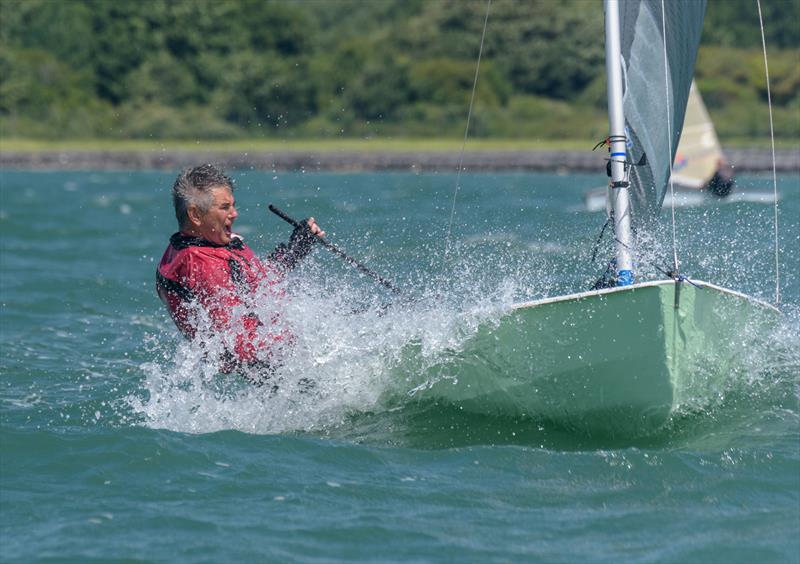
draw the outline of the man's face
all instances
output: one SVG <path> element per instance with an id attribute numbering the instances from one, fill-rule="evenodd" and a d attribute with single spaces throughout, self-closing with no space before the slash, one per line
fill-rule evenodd
<path id="1" fill-rule="evenodd" d="M 190 215 L 197 231 L 201 237 L 215 244 L 226 245 L 231 242 L 232 226 L 238 214 L 234 206 L 235 202 L 232 192 L 228 187 L 221 186 L 212 189 L 213 202 L 209 210 L 204 213 L 199 210 Z"/>

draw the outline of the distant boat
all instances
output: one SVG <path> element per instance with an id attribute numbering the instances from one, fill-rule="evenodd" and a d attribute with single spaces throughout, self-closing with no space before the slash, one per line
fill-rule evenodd
<path id="1" fill-rule="evenodd" d="M 732 167 L 726 161 L 713 124 L 694 80 L 691 85 L 681 137 L 673 166 L 673 182 L 676 189 L 704 190 L 721 197 L 729 195 L 734 184 L 734 175 Z"/>

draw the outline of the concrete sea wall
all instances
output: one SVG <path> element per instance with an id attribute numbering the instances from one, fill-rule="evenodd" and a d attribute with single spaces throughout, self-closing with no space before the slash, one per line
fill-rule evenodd
<path id="1" fill-rule="evenodd" d="M 205 162 L 215 163 L 227 169 L 334 171 L 393 171 L 445 172 L 457 170 L 461 156 L 459 152 L 366 151 L 277 151 L 255 152 L 154 150 L 150 151 L 67 151 L 48 150 L 35 152 L 15 151 L 0 151 L 0 168 L 10 169 L 77 170 L 123 170 L 132 169 L 175 170 Z M 466 151 L 463 158 L 464 171 L 599 171 L 604 167 L 605 151 L 535 151 L 499 150 L 495 151 Z M 730 149 L 725 152 L 737 173 L 772 171 L 772 151 L 759 149 Z M 781 149 L 776 152 L 776 167 L 779 172 L 800 172 L 800 149 Z"/>

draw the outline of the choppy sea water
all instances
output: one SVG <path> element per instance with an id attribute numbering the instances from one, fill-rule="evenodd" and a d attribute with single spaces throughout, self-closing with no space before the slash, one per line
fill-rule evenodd
<path id="1" fill-rule="evenodd" d="M 235 229 L 262 255 L 288 236 L 290 227 L 266 210 L 271 202 L 298 218 L 313 215 L 328 232 L 330 240 L 400 287 L 411 300 L 401 307 L 391 306 L 392 296 L 321 248 L 287 282 L 286 312 L 299 340 L 275 395 L 212 372 L 178 335 L 154 293 L 154 269 L 175 226 L 168 193 L 174 174 L 152 172 L 1 172 L 0 179 L 0 558 L 4 561 L 64 560 L 219 561 L 463 561 L 798 562 L 800 551 L 800 178 L 779 177 L 782 323 L 755 348 L 728 388 L 678 413 L 658 433 L 634 439 L 600 439 L 563 430 L 535 417 L 471 416 L 452 406 L 417 400 L 398 360 L 409 341 L 419 344 L 420 364 L 457 345 L 472 326 L 494 318 L 516 301 L 586 290 L 602 272 L 612 245 L 605 234 L 595 264 L 590 260 L 604 217 L 582 208 L 582 193 L 604 182 L 602 175 L 480 174 L 463 176 L 450 227 L 455 175 L 235 173 L 240 216 Z M 677 250 L 684 274 L 775 301 L 773 207 L 747 198 L 728 202 L 710 201 L 676 211 Z M 641 234 L 640 273 L 647 278 L 671 263 L 671 215 L 652 234 Z M 745 176 L 738 182 L 742 190 L 770 191 L 770 178 Z M 318 382 L 313 393 L 302 393 L 291 383 L 307 376 Z"/>

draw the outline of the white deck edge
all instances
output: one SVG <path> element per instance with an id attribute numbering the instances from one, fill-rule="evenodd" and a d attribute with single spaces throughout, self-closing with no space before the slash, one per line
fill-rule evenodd
<path id="1" fill-rule="evenodd" d="M 639 283 L 629 286 L 621 286 L 597 290 L 593 290 L 561 296 L 552 297 L 516 304 L 512 306 L 512 310 L 530 308 L 553 303 L 563 302 L 597 297 L 620 292 L 633 291 L 640 288 L 653 287 L 676 284 L 674 280 L 659 280 Z M 691 284 L 703 288 L 707 288 L 743 299 L 774 311 L 780 313 L 780 310 L 772 304 L 737 291 L 732 290 L 710 283 L 698 280 L 692 280 Z"/>

